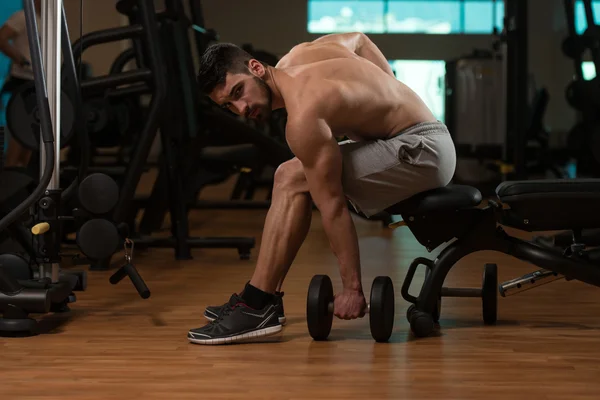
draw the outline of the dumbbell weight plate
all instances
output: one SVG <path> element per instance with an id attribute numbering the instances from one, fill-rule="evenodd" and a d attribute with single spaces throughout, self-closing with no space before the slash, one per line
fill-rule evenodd
<path id="1" fill-rule="evenodd" d="M 329 304 L 334 301 L 333 285 L 330 278 L 326 275 L 315 275 L 312 279 L 309 286 L 307 298 L 307 322 L 309 333 L 314 340 L 325 340 L 329 335 L 332 327 L 333 313 L 329 311 Z"/>
<path id="2" fill-rule="evenodd" d="M 33 272 L 27 260 L 19 255 L 7 253 L 0 255 L 0 267 L 3 271 L 17 280 L 29 280 L 33 278 Z"/>
<path id="3" fill-rule="evenodd" d="M 486 264 L 484 270 L 482 288 L 482 296 L 483 318 L 485 324 L 490 325 L 495 324 L 497 320 L 497 303 L 498 287 L 497 264 Z"/>
<path id="4" fill-rule="evenodd" d="M 371 290 L 369 310 L 370 326 L 372 337 L 378 342 L 385 342 L 389 340 L 393 329 L 395 306 L 395 300 L 393 284 L 390 278 L 385 276 L 379 276 L 374 279 Z"/>
<path id="5" fill-rule="evenodd" d="M 82 207 L 89 212 L 98 215 L 107 213 L 113 209 L 119 200 L 119 187 L 113 178 L 101 173 L 94 173 L 87 176 L 79 185 L 78 192 L 79 201 Z"/>
<path id="6" fill-rule="evenodd" d="M 76 242 L 83 254 L 91 260 L 101 260 L 109 257 L 117 251 L 119 246 L 120 240 L 118 229 L 112 222 L 104 219 L 92 219 L 85 222 L 78 230 L 76 234 Z"/>
<path id="7" fill-rule="evenodd" d="M 40 147 L 40 113 L 38 109 L 36 98 L 36 90 L 34 82 L 30 81 L 19 86 L 11 97 L 6 107 L 6 122 L 9 133 L 23 146 L 30 150 L 39 151 Z M 61 133 L 60 144 L 61 148 L 66 147 L 75 132 L 75 108 L 67 92 L 61 90 L 61 111 L 60 115 L 61 127 Z"/>

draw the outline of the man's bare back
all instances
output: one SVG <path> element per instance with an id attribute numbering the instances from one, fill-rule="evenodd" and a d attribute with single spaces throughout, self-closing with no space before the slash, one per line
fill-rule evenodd
<path id="1" fill-rule="evenodd" d="M 435 117 L 419 97 L 409 88 L 395 78 L 388 64 L 378 66 L 373 61 L 381 63 L 387 60 L 369 60 L 359 55 L 344 44 L 348 35 L 324 36 L 313 42 L 298 45 L 282 58 L 276 67 L 290 77 L 277 80 L 278 87 L 285 101 L 288 114 L 304 113 L 306 109 L 321 105 L 324 109 L 320 115 L 325 118 L 335 137 L 345 136 L 354 140 L 368 140 L 389 138 L 406 128 L 421 122 L 435 121 Z M 363 35 L 360 40 L 369 40 Z"/>

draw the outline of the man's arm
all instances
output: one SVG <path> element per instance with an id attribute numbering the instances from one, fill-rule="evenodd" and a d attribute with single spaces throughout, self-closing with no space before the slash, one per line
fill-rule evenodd
<path id="1" fill-rule="evenodd" d="M 27 61 L 18 51 L 15 47 L 11 45 L 10 40 L 17 36 L 17 32 L 11 27 L 7 24 L 6 24 L 0 28 L 0 51 L 8 57 L 15 63 L 20 65 L 27 62 Z"/>
<path id="2" fill-rule="evenodd" d="M 315 203 L 321 214 L 323 225 L 333 251 L 338 259 L 344 290 L 349 291 L 362 292 L 360 261 L 357 234 L 346 201 L 342 188 L 342 157 L 339 147 L 326 122 L 314 113 L 310 112 L 287 122 L 286 134 L 291 150 L 302 163 L 312 199 Z"/>
<path id="3" fill-rule="evenodd" d="M 381 68 L 385 72 L 395 78 L 395 76 L 391 67 L 387 59 L 375 44 L 370 39 L 367 35 L 361 32 L 352 32 L 350 33 L 328 34 L 317 39 L 312 43 L 322 43 L 333 42 L 342 45 L 359 56 L 368 60 Z"/>

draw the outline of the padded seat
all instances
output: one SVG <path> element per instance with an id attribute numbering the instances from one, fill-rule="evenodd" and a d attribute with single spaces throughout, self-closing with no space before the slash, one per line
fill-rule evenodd
<path id="1" fill-rule="evenodd" d="M 502 223 L 528 231 L 564 230 L 600 228 L 600 214 L 598 210 L 600 203 L 600 179 L 564 179 L 556 180 L 508 181 L 499 185 L 496 189 L 496 193 L 499 200 L 510 208 L 503 212 Z"/>
<path id="2" fill-rule="evenodd" d="M 393 215 L 417 215 L 421 214 L 443 212 L 460 209 L 474 207 L 480 204 L 482 200 L 482 196 L 479 190 L 473 187 L 464 185 L 451 185 L 434 189 L 417 194 L 409 198 L 386 209 L 387 212 Z"/>
<path id="3" fill-rule="evenodd" d="M 500 184 L 496 189 L 496 193 L 499 199 L 506 203 L 528 197 L 541 198 L 545 201 L 561 198 L 561 199 L 573 197 L 579 198 L 586 197 L 594 197 L 600 200 L 600 179 L 557 179 L 553 180 L 508 181 Z"/>

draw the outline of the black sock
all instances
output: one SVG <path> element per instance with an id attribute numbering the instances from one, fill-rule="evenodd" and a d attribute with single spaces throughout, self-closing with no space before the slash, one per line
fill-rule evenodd
<path id="1" fill-rule="evenodd" d="M 263 291 L 253 286 L 248 282 L 245 287 L 241 296 L 242 298 L 249 307 L 256 309 L 262 309 L 270 302 L 274 301 L 274 295 Z"/>

